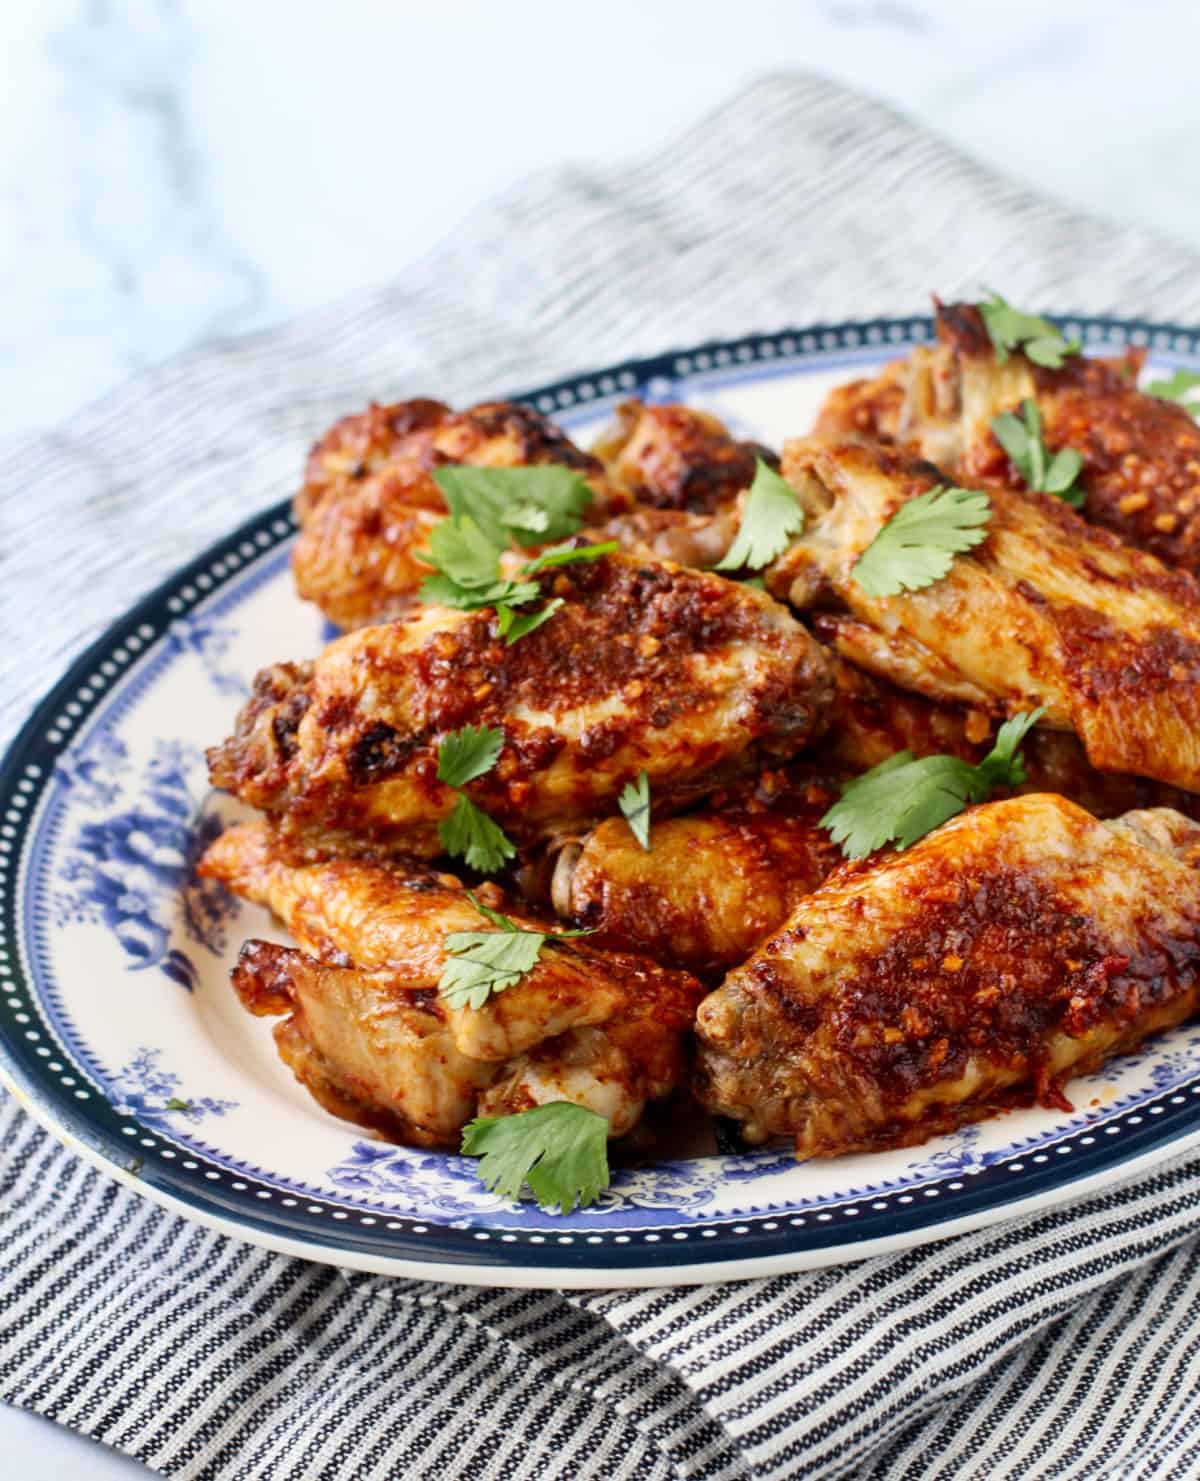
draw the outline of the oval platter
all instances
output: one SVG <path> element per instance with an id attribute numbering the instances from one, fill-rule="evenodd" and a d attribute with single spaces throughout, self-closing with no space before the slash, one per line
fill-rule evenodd
<path id="1" fill-rule="evenodd" d="M 1076 1111 L 1017 1111 L 911 1149 L 799 1165 L 784 1146 L 746 1154 L 694 1156 L 618 1173 L 596 1206 L 564 1217 L 487 1194 L 469 1159 L 388 1145 L 320 1111 L 275 1055 L 268 1025 L 242 1011 L 228 985 L 229 968 L 246 936 L 283 939 L 264 914 L 195 879 L 194 860 L 238 806 L 208 790 L 202 749 L 225 734 L 254 672 L 269 661 L 310 656 L 329 636 L 318 613 L 295 597 L 287 564 L 295 524 L 284 505 L 257 516 L 151 594 L 79 659 L 23 728 L 0 774 L 0 1080 L 42 1124 L 87 1159 L 152 1199 L 218 1230 L 282 1252 L 363 1270 L 428 1279 L 547 1288 L 654 1285 L 753 1277 L 876 1255 L 1026 1213 L 1107 1185 L 1200 1143 L 1200 1024 L 1185 1026 L 1069 1087 Z M 808 425 L 827 389 L 930 338 L 931 322 L 920 318 L 813 327 L 699 347 L 576 377 L 522 396 L 586 444 L 622 399 L 682 400 L 716 413 L 738 434 L 774 444 Z M 1059 321 L 1093 353 L 1146 344 L 1155 369 L 1200 368 L 1200 334 L 1165 326 L 1085 319 Z"/>

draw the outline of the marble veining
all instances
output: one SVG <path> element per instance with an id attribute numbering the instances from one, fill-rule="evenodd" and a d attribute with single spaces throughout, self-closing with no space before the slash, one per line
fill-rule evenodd
<path id="1" fill-rule="evenodd" d="M 444 237 L 477 201 L 546 166 L 604 164 L 637 157 L 765 71 L 809 67 L 884 97 L 986 161 L 1063 199 L 1200 245 L 1200 193 L 1193 148 L 1200 112 L 1190 64 L 1200 32 L 1200 10 L 1182 0 L 1154 0 L 1133 9 L 1064 0 L 1051 7 L 1023 0 L 817 0 L 753 0 L 732 12 L 716 0 L 608 0 L 602 17 L 539 0 L 499 7 L 472 0 L 453 6 L 382 6 L 375 0 L 345 0 L 319 17 L 271 0 L 44 0 L 0 7 L 7 84 L 0 99 L 0 281 L 6 310 L 0 330 L 0 438 L 53 425 L 134 372 L 202 343 L 274 324 L 393 274 Z"/>

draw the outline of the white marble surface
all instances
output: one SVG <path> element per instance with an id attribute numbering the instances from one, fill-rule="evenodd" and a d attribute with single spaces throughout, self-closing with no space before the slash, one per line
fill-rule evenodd
<path id="1" fill-rule="evenodd" d="M 268 0 L 44 0 L 0 6 L 6 85 L 0 92 L 0 437 L 52 424 L 126 376 L 206 339 L 266 326 L 387 275 L 436 242 L 476 200 L 541 165 L 629 159 L 764 70 L 813 67 L 882 95 L 989 161 L 1070 200 L 1200 243 L 1200 184 L 1193 147 L 1200 116 L 1193 61 L 1200 38 L 1200 10 L 1188 0 L 1148 0 L 1131 7 L 1095 0 L 743 0 L 733 9 L 716 0 L 609 0 L 594 14 L 550 0 L 445 0 L 439 4 L 346 0 L 322 9 Z"/>
<path id="2" fill-rule="evenodd" d="M 777 0 L 609 0 L 594 12 L 545 0 L 443 0 L 438 4 L 345 0 L 319 9 L 271 0 L 40 0 L 0 6 L 0 51 L 7 63 L 0 103 L 0 437 L 50 426 L 129 375 L 203 341 L 267 326 L 388 275 L 436 243 L 477 200 L 541 166 L 632 159 L 763 71 L 811 67 L 877 93 L 1012 175 L 1117 219 L 1136 220 L 1200 247 L 1200 185 L 1193 145 L 1200 119 L 1194 72 L 1200 10 L 1188 0 L 1146 0 L 1134 7 L 1089 0 Z M 0 1408 L 0 1448 L 23 1479 L 129 1476 L 144 1468 L 28 1415 Z"/>

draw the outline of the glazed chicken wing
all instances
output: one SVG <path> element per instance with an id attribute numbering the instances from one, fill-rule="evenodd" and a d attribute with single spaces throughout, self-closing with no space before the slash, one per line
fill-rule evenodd
<path id="1" fill-rule="evenodd" d="M 639 505 L 710 515 L 736 501 L 738 494 L 752 483 L 758 459 L 778 469 L 778 455 L 761 444 L 735 439 L 721 421 L 713 415 L 679 404 L 648 405 L 633 400 L 618 407 L 615 425 L 592 449 L 603 461 L 611 478 L 629 490 Z"/>
<path id="2" fill-rule="evenodd" d="M 937 464 L 960 483 L 974 488 L 999 483 L 1020 489 L 1023 484 L 991 430 L 992 420 L 1002 412 L 1016 412 L 1026 398 L 1035 401 L 1041 414 L 1046 449 L 1074 448 L 1083 459 L 1078 485 L 1086 493 L 1085 517 L 1117 533 L 1127 542 L 1193 572 L 1200 570 L 1200 427 L 1183 406 L 1139 391 L 1137 383 L 1145 352 L 1135 351 L 1116 361 L 1071 355 L 1058 370 L 1038 366 L 1016 351 L 1001 366 L 978 309 L 971 304 L 941 305 L 936 305 L 937 346 L 915 348 L 909 359 L 887 368 L 877 379 L 837 389 L 822 411 L 816 430 L 837 436 L 865 436 L 898 443 Z"/>
<path id="3" fill-rule="evenodd" d="M 709 1109 L 741 1121 L 748 1140 L 791 1136 L 801 1157 L 909 1145 L 1015 1103 L 1068 1107 L 1062 1084 L 1195 1012 L 1200 994 L 1200 826 L 1169 810 L 1152 810 L 1103 824 L 1062 797 L 1036 794 L 971 808 L 906 851 L 840 870 L 800 904 L 787 924 L 701 1004 L 696 1092 Z"/>
<path id="4" fill-rule="evenodd" d="M 330 620 L 347 629 L 401 612 L 413 601 L 431 568 L 419 559 L 434 525 L 447 516 L 446 501 L 430 474 L 446 463 L 502 468 L 558 463 L 579 473 L 591 486 L 593 497 L 584 517 L 590 523 L 600 523 L 630 506 L 630 497 L 606 477 L 600 461 L 577 448 L 559 429 L 530 407 L 508 402 L 485 403 L 458 414 L 436 401 L 420 400 L 386 406 L 373 405 L 365 413 L 341 419 L 314 447 L 294 506 L 301 527 L 291 560 L 299 594 L 316 603 Z"/>
<path id="5" fill-rule="evenodd" d="M 758 459 L 777 469 L 778 455 L 760 444 L 735 439 L 715 416 L 681 405 L 647 405 L 633 400 L 618 408 L 616 423 L 594 446 L 613 482 L 629 490 L 634 500 L 634 508 L 611 517 L 602 527 L 601 538 L 618 540 L 624 549 L 640 558 L 665 559 L 700 568 L 712 568 L 723 558 L 737 532 L 740 515 L 739 495 L 752 484 Z"/>
<path id="6" fill-rule="evenodd" d="M 858 379 L 834 388 L 825 399 L 813 428 L 813 434 L 838 440 L 857 439 L 889 443 L 896 440 L 905 403 L 910 369 L 909 360 L 898 360 L 887 365 L 876 376 Z"/>
<path id="7" fill-rule="evenodd" d="M 249 1011 L 287 1018 L 275 1030 L 280 1054 L 324 1108 L 408 1143 L 455 1146 L 460 1128 L 475 1114 L 509 1113 L 552 1099 L 569 1099 L 607 1116 L 614 1136 L 630 1130 L 647 1101 L 669 1094 L 685 1073 L 684 1039 L 702 991 L 695 979 L 625 953 L 601 951 L 583 939 L 544 947 L 534 967 L 517 984 L 491 996 L 482 1008 L 449 1005 L 437 992 L 448 934 L 489 928 L 456 880 L 444 875 L 344 859 L 308 866 L 293 866 L 265 826 L 247 824 L 229 829 L 210 846 L 200 872 L 277 915 L 303 950 L 252 941 L 243 951 L 233 980 Z M 509 917 L 522 928 L 550 930 L 540 919 L 514 909 Z M 489 886 L 491 903 L 504 907 L 501 895 Z"/>
<path id="8" fill-rule="evenodd" d="M 821 623 L 841 654 L 857 665 L 930 698 L 964 703 L 999 714 L 1045 706 L 1044 725 L 1078 734 L 1092 767 L 1132 773 L 1200 792 L 1200 583 L 1086 523 L 1053 497 L 993 488 L 987 538 L 971 552 L 956 557 L 947 576 L 920 590 L 886 598 L 870 596 L 852 577 L 852 567 L 877 534 L 906 501 L 941 481 L 936 469 L 881 446 L 804 440 L 786 446 L 782 471 L 807 512 L 804 533 L 768 573 L 768 587 L 798 607 L 834 606 Z"/>
<path id="9" fill-rule="evenodd" d="M 906 749 L 918 757 L 947 753 L 977 766 L 992 748 L 998 723 L 982 709 L 934 702 L 906 692 L 835 657 L 833 665 L 835 692 L 825 732 L 807 762 L 828 777 L 843 780 L 863 773 Z M 1200 795 L 1142 776 L 1098 770 L 1090 764 L 1076 735 L 1036 727 L 1026 735 L 1021 751 L 1027 778 L 1020 792 L 1058 792 L 1102 819 L 1139 809 L 1168 806 L 1200 821 Z M 814 624 L 819 633 L 826 624 L 819 616 Z M 833 619 L 833 636 L 839 619 Z"/>
<path id="10" fill-rule="evenodd" d="M 794 773 L 772 770 L 761 775 L 753 788 L 726 805 L 651 823 L 648 851 L 642 848 L 623 819 L 609 819 L 580 841 L 566 845 L 558 855 L 551 887 L 553 903 L 560 916 L 597 931 L 596 941 L 625 945 L 665 963 L 708 975 L 740 963 L 840 861 L 840 852 L 817 821 L 838 796 L 837 789 L 804 767 Z"/>
<path id="11" fill-rule="evenodd" d="M 613 556 L 562 566 L 545 587 L 565 603 L 554 616 L 512 646 L 503 642 L 494 612 L 424 608 L 404 621 L 359 630 L 335 642 L 310 666 L 281 665 L 260 675 L 232 737 L 209 754 L 212 781 L 269 813 L 294 846 L 398 851 L 429 857 L 440 852 L 437 825 L 455 807 L 455 792 L 437 779 L 437 744 L 460 726 L 484 724 L 503 730 L 504 747 L 494 768 L 464 788 L 520 845 L 583 827 L 613 811 L 621 789 L 645 770 L 658 808 L 675 810 L 767 757 L 797 752 L 818 728 L 829 694 L 828 663 L 820 646 L 770 596 L 716 576 Z"/>

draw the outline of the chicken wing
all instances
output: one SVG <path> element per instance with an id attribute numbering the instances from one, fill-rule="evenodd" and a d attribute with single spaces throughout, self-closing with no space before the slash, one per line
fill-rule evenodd
<path id="1" fill-rule="evenodd" d="M 615 426 L 598 441 L 592 451 L 603 461 L 611 478 L 628 489 L 638 505 L 710 515 L 735 501 L 739 493 L 752 483 L 758 459 L 778 469 L 778 455 L 761 444 L 735 439 L 720 420 L 710 414 L 678 404 L 648 405 L 632 400 L 618 407 Z"/>
<path id="2" fill-rule="evenodd" d="M 872 597 L 852 578 L 852 566 L 884 525 L 907 500 L 941 482 L 937 470 L 886 447 L 809 439 L 788 444 L 782 470 L 806 510 L 806 530 L 768 573 L 768 587 L 797 606 L 841 606 L 823 616 L 822 626 L 842 655 L 861 667 L 930 698 L 960 702 L 999 714 L 1045 706 L 1045 726 L 1077 732 L 1092 767 L 1151 777 L 1193 791 L 1200 791 L 1200 583 L 1086 523 L 1054 497 L 993 489 L 987 538 L 972 551 L 955 559 L 948 575 L 921 590 L 885 598 Z"/>
<path id="3" fill-rule="evenodd" d="M 620 790 L 644 769 L 660 810 L 675 810 L 767 757 L 795 754 L 818 729 L 829 696 L 828 661 L 817 642 L 766 594 L 709 574 L 613 556 L 561 566 L 545 587 L 565 604 L 551 619 L 511 646 L 500 637 L 494 612 L 423 608 L 404 621 L 359 630 L 335 642 L 311 665 L 279 665 L 261 674 L 231 738 L 208 754 L 213 782 L 269 813 L 295 847 L 340 847 L 434 856 L 440 851 L 437 825 L 455 806 L 455 792 L 437 779 L 437 747 L 448 734 L 469 723 L 501 728 L 505 746 L 495 767 L 464 790 L 522 845 L 586 826 L 614 810 Z"/>
<path id="4" fill-rule="evenodd" d="M 458 414 L 436 401 L 420 400 L 386 406 L 372 405 L 366 413 L 343 418 L 317 443 L 309 457 L 305 482 L 294 502 L 301 529 L 291 558 L 299 595 L 316 603 L 330 620 L 348 629 L 404 611 L 432 569 L 420 560 L 432 527 L 447 515 L 446 501 L 430 473 L 446 463 L 505 468 L 553 463 L 575 470 L 589 483 L 594 497 L 584 517 L 590 523 L 600 523 L 632 505 L 628 494 L 606 477 L 600 461 L 576 447 L 560 430 L 533 409 L 516 403 L 485 403 Z"/>
<path id="5" fill-rule="evenodd" d="M 615 424 L 594 446 L 612 480 L 630 491 L 635 507 L 610 518 L 598 533 L 602 539 L 616 539 L 627 552 L 640 559 L 664 559 L 703 569 L 716 567 L 734 540 L 740 520 L 740 494 L 752 484 L 758 459 L 777 469 L 779 456 L 761 444 L 735 439 L 717 417 L 679 404 L 649 405 L 632 400 L 619 407 Z"/>
<path id="6" fill-rule="evenodd" d="M 609 819 L 580 841 L 567 844 L 558 855 L 551 886 L 553 903 L 560 916 L 597 931 L 596 940 L 644 952 L 658 961 L 708 976 L 740 963 L 841 860 L 840 852 L 817 821 L 838 796 L 837 789 L 807 768 L 761 773 L 753 789 L 726 805 L 684 817 L 660 820 L 651 824 L 648 851 L 639 846 L 624 819 Z"/>
<path id="7" fill-rule="evenodd" d="M 824 735 L 809 756 L 808 764 L 829 777 L 844 780 L 873 768 L 904 749 L 919 757 L 946 753 L 977 766 L 993 746 L 997 722 L 981 709 L 933 702 L 903 691 L 838 659 L 833 664 L 835 693 Z M 1138 809 L 1168 807 L 1200 820 L 1200 795 L 1146 777 L 1098 770 L 1090 764 L 1076 735 L 1037 727 L 1026 736 L 1021 749 L 1027 780 L 1019 791 L 1060 793 L 1102 819 Z M 814 625 L 819 633 L 825 625 L 819 616 Z"/>
<path id="8" fill-rule="evenodd" d="M 1200 1000 L 1200 826 L 1166 809 L 1102 823 L 1063 798 L 1039 793 L 973 808 L 904 852 L 842 869 L 800 904 L 786 925 L 700 1005 L 696 1094 L 711 1110 L 741 1121 L 747 1140 L 792 1136 L 799 1156 L 820 1156 L 911 1144 L 1002 1108 L 1035 1102 L 1067 1109 L 1063 1083 L 1193 1014 Z"/>
<path id="9" fill-rule="evenodd" d="M 836 387 L 826 396 L 813 428 L 814 434 L 839 440 L 857 439 L 889 443 L 896 440 L 905 403 L 910 367 L 909 360 L 898 360 L 888 364 L 876 376 L 858 379 Z"/>
<path id="10" fill-rule="evenodd" d="M 450 933 L 488 929 L 456 879 L 417 868 L 396 869 L 355 859 L 295 867 L 264 825 L 242 824 L 225 831 L 210 847 L 199 868 L 241 896 L 270 909 L 297 939 L 302 951 L 253 941 L 243 950 L 233 985 L 250 1012 L 289 1016 L 275 1031 L 280 1054 L 326 1110 L 421 1145 L 455 1145 L 458 1131 L 473 1114 L 520 1110 L 544 1100 L 570 1099 L 608 1116 L 614 1136 L 635 1124 L 646 1101 L 668 1095 L 685 1074 L 684 1040 L 703 989 L 694 979 L 629 954 L 599 950 L 588 941 L 562 941 L 543 948 L 535 965 L 518 983 L 490 997 L 481 1009 L 450 1005 L 436 992 Z M 509 910 L 495 886 L 485 886 L 489 901 L 524 929 L 552 930 L 545 922 L 521 910 Z"/>
<path id="11" fill-rule="evenodd" d="M 978 309 L 972 304 L 936 305 L 937 346 L 916 348 L 908 360 L 886 368 L 878 378 L 835 390 L 818 420 L 817 431 L 840 436 L 862 435 L 896 442 L 937 464 L 961 484 L 976 487 L 998 483 L 1019 489 L 1024 486 L 990 428 L 995 415 L 1018 410 L 1023 400 L 1035 400 L 1042 417 L 1044 442 L 1050 452 L 1073 447 L 1083 459 L 1078 484 L 1086 494 L 1085 517 L 1117 533 L 1128 543 L 1193 572 L 1200 570 L 1200 428 L 1185 407 L 1140 391 L 1137 383 L 1145 352 L 1133 350 L 1117 361 L 1069 355 L 1059 370 L 1038 366 L 1016 351 L 1000 366 Z"/>

